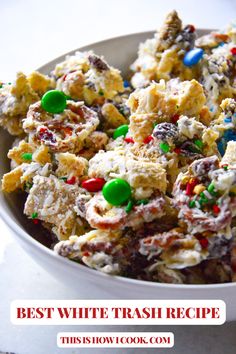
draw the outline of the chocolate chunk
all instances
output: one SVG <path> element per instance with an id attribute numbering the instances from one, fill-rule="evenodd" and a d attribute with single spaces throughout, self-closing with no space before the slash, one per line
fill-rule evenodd
<path id="1" fill-rule="evenodd" d="M 96 70 L 100 72 L 105 71 L 109 69 L 108 65 L 98 56 L 96 55 L 90 55 L 88 58 L 90 65 L 94 67 Z"/>
<path id="2" fill-rule="evenodd" d="M 208 157 L 195 161 L 191 166 L 191 168 L 194 175 L 198 176 L 202 176 L 206 175 L 211 171 L 215 170 L 215 169 L 219 168 L 219 161 L 217 157 L 218 156 L 210 156 L 212 157 Z"/>
<path id="3" fill-rule="evenodd" d="M 176 126 L 174 124 L 164 122 L 166 123 L 161 123 L 156 125 L 153 132 L 153 136 L 160 140 L 165 141 L 169 139 L 174 140 L 176 140 L 178 137 L 178 130 Z"/>

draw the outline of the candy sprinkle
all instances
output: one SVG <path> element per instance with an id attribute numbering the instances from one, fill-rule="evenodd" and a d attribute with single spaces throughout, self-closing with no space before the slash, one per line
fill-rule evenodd
<path id="1" fill-rule="evenodd" d="M 220 213 L 220 209 L 218 205 L 214 204 L 212 208 L 214 213 L 217 214 L 219 214 Z"/>
<path id="2" fill-rule="evenodd" d="M 222 165 L 221 168 L 223 168 L 226 172 L 228 169 L 228 165 L 226 164 Z"/>
<path id="3" fill-rule="evenodd" d="M 135 203 L 138 205 L 145 205 L 149 203 L 149 200 L 147 199 L 143 199 L 139 200 Z"/>
<path id="4" fill-rule="evenodd" d="M 192 208 L 194 208 L 196 206 L 196 202 L 193 200 L 192 199 L 189 203 L 189 207 Z"/>
<path id="5" fill-rule="evenodd" d="M 125 209 L 126 213 L 132 212 L 131 211 L 134 205 L 134 202 L 131 200 L 130 200 L 127 205 Z"/>
<path id="6" fill-rule="evenodd" d="M 165 153 L 168 153 L 170 151 L 170 147 L 168 143 L 164 142 L 161 142 L 159 146 L 161 150 Z"/>
<path id="7" fill-rule="evenodd" d="M 31 217 L 32 219 L 36 219 L 38 217 L 38 213 L 37 212 L 33 212 L 35 213 L 32 213 Z"/>
<path id="8" fill-rule="evenodd" d="M 188 182 L 186 186 L 186 195 L 191 196 L 192 194 L 193 189 L 190 183 Z"/>
<path id="9" fill-rule="evenodd" d="M 196 185 L 198 184 L 198 180 L 193 178 L 192 177 L 186 185 L 186 195 L 191 196 L 193 194 L 193 190 Z"/>
<path id="10" fill-rule="evenodd" d="M 214 184 L 212 181 L 207 188 L 207 191 L 212 194 L 214 192 L 215 188 Z"/>
<path id="11" fill-rule="evenodd" d="M 205 191 L 205 186 L 202 184 L 198 184 L 194 187 L 193 192 L 193 194 L 200 195 L 201 192 Z"/>
<path id="12" fill-rule="evenodd" d="M 32 153 L 23 153 L 21 156 L 23 160 L 30 161 L 32 161 Z"/>
<path id="13" fill-rule="evenodd" d="M 206 197 L 210 200 L 214 197 L 206 190 L 204 190 L 204 193 Z"/>
<path id="14" fill-rule="evenodd" d="M 200 200 L 200 204 L 202 202 L 203 203 L 207 203 L 209 200 L 205 194 L 203 193 L 205 192 L 201 192 L 200 195 L 201 199 Z"/>

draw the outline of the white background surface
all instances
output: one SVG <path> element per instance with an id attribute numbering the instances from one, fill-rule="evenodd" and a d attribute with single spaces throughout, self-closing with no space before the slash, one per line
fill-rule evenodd
<path id="1" fill-rule="evenodd" d="M 81 46 L 107 38 L 133 32 L 156 29 L 160 24 L 166 13 L 174 8 L 178 10 L 184 22 L 193 24 L 198 27 L 213 28 L 223 27 L 229 21 L 236 18 L 236 0 L 230 0 L 175 0 L 112 0 L 88 0 L 84 1 L 68 0 L 47 1 L 13 0 L 0 0 L 1 49 L 0 54 L 0 80 L 11 81 L 18 69 L 27 73 L 57 56 Z M 132 327 L 102 327 L 38 326 L 39 327 L 12 326 L 9 320 L 9 304 L 12 299 L 77 299 L 79 295 L 64 287 L 35 264 L 19 247 L 1 220 L 0 222 L 0 350 L 22 354 L 56 354 L 65 352 L 72 354 L 104 354 L 108 353 L 121 354 L 147 353 L 196 354 L 236 354 L 236 323 L 227 324 L 219 327 L 177 327 L 171 326 L 146 328 L 142 326 Z M 171 349 L 124 350 L 118 349 L 87 349 L 73 350 L 56 348 L 56 332 L 65 331 L 170 331 L 175 333 L 175 347 Z"/>

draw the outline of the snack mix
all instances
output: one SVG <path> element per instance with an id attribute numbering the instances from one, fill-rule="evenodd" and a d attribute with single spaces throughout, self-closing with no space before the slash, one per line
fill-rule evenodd
<path id="1" fill-rule="evenodd" d="M 27 197 L 24 207 L 24 214 L 36 224 L 41 223 L 57 241 L 51 244 L 57 254 L 102 272 L 155 282 L 197 284 L 221 283 L 236 281 L 236 25 L 231 25 L 222 31 L 215 31 L 198 38 L 193 24 L 184 26 L 176 11 L 172 11 L 154 37 L 140 44 L 136 61 L 130 66 L 130 75 L 123 81 L 120 71 L 112 67 L 101 57 L 91 52 L 77 52 L 57 65 L 48 76 L 35 72 L 28 76 L 19 72 L 14 83 L 0 83 L 0 125 L 16 138 L 8 154 L 11 170 L 2 177 L 2 192 L 7 193 L 26 193 Z"/>

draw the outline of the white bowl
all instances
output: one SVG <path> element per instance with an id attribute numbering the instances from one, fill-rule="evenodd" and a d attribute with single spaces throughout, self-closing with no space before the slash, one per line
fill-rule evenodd
<path id="1" fill-rule="evenodd" d="M 3 219 L 9 227 L 25 251 L 31 255 L 35 261 L 66 285 L 78 291 L 78 298 L 115 299 L 221 299 L 225 301 L 227 305 L 227 321 L 236 320 L 236 304 L 235 300 L 236 292 L 236 283 L 215 284 L 205 285 L 180 285 L 159 283 L 140 281 L 122 277 L 106 275 L 82 265 L 75 263 L 57 255 L 51 250 L 38 241 L 43 231 L 29 222 L 22 212 L 23 203 L 22 196 L 15 194 L 5 195 L 1 193 L 0 198 L 0 212 Z M 108 62 L 121 70 L 125 75 L 129 65 L 135 59 L 139 43 L 147 38 L 151 38 L 154 32 L 145 32 L 120 37 L 93 44 L 79 49 L 80 50 L 86 50 L 93 49 L 95 53 L 104 55 Z M 1 129 L 0 133 L 1 145 L 1 154 L 0 173 L 3 174 L 9 170 L 9 162 L 7 158 L 7 152 L 11 145 L 12 139 L 7 132 Z M 54 68 L 55 64 L 63 60 L 65 56 L 65 54 L 40 68 L 39 71 L 46 74 Z M 199 30 L 198 34 L 205 34 L 207 30 Z M 67 54 L 72 54 L 76 51 L 74 51 Z"/>

